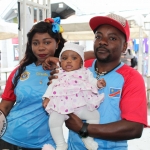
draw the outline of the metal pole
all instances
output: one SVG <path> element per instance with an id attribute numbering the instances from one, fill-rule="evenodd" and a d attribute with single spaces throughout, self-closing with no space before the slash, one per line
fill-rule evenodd
<path id="1" fill-rule="evenodd" d="M 23 46 L 22 44 L 23 48 L 23 55 L 24 55 L 26 47 L 27 38 L 26 31 L 27 30 L 26 27 L 27 29 L 26 24 L 27 20 L 26 15 L 27 12 L 26 9 L 27 11 L 26 6 L 26 0 L 23 0 L 23 20 L 22 18 L 23 22 L 22 20 L 23 26 Z M 23 56 L 22 55 L 22 57 L 23 57 Z"/>
<path id="2" fill-rule="evenodd" d="M 143 54 L 142 45 L 142 29 L 140 25 L 139 30 L 139 45 L 138 58 L 138 70 L 141 75 L 142 73 L 142 64 L 143 66 L 142 59 L 142 52 Z"/>
<path id="3" fill-rule="evenodd" d="M 50 0 L 47 0 L 47 7 L 48 5 L 49 9 L 46 9 L 46 18 L 52 17 L 50 15 L 50 7 L 51 7 L 50 4 Z"/>
<path id="4" fill-rule="evenodd" d="M 19 0 L 18 3 L 18 33 L 19 47 L 19 62 L 22 58 L 23 54 L 23 50 L 21 49 L 23 49 L 22 44 L 22 31 L 23 33 L 22 28 L 23 30 L 22 25 L 23 23 L 21 19 L 22 15 L 21 17 L 21 7 L 20 9 L 21 5 L 19 4 L 21 4 Z"/>
<path id="5" fill-rule="evenodd" d="M 149 43 L 148 46 L 148 67 L 147 70 L 148 68 L 147 73 L 147 90 L 150 90 L 150 30 L 149 30 L 148 43 Z M 149 91 L 147 94 L 150 95 Z"/>
<path id="6" fill-rule="evenodd" d="M 149 43 L 148 46 L 148 67 L 147 76 L 149 76 L 150 78 L 150 30 L 149 30 L 148 43 Z"/>

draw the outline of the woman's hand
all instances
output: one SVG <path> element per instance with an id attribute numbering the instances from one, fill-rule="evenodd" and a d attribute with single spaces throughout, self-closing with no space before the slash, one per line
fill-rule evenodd
<path id="1" fill-rule="evenodd" d="M 65 122 L 67 128 L 72 130 L 78 133 L 81 129 L 83 125 L 83 123 L 81 119 L 77 116 L 75 114 L 71 113 L 72 114 L 68 114 L 69 118 L 69 120 L 68 118 Z"/>
<path id="2" fill-rule="evenodd" d="M 45 98 L 42 103 L 43 107 L 46 108 L 50 100 L 49 98 Z"/>
<path id="3" fill-rule="evenodd" d="M 47 84 L 47 85 L 51 84 L 53 79 L 57 79 L 58 78 L 57 73 L 58 75 L 59 71 L 57 68 L 59 68 L 59 66 L 56 66 L 56 68 L 50 72 L 50 76 L 48 77 L 49 81 Z"/>
<path id="4" fill-rule="evenodd" d="M 43 69 L 46 70 L 52 70 L 56 68 L 57 64 L 58 62 L 59 64 L 59 59 L 55 57 L 48 57 L 42 64 Z"/>

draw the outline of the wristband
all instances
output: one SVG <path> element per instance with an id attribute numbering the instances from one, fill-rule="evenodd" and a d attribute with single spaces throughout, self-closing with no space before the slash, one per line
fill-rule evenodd
<path id="1" fill-rule="evenodd" d="M 83 125 L 81 129 L 78 134 L 82 137 L 85 138 L 88 136 L 88 132 L 87 128 L 89 124 L 87 123 L 83 123 Z"/>

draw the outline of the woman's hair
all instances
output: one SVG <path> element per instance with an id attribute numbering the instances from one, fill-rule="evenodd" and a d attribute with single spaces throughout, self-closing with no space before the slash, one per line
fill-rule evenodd
<path id="1" fill-rule="evenodd" d="M 16 87 L 19 79 L 21 75 L 25 70 L 27 65 L 32 64 L 32 63 L 37 61 L 37 59 L 33 53 L 32 51 L 32 47 L 31 45 L 33 36 L 37 33 L 47 33 L 53 38 L 56 40 L 56 43 L 59 43 L 58 46 L 57 50 L 55 52 L 54 57 L 59 57 L 59 55 L 61 51 L 64 46 L 64 44 L 66 41 L 62 36 L 62 34 L 60 33 L 54 33 L 52 30 L 52 24 L 47 22 L 42 21 L 38 23 L 33 26 L 31 30 L 27 33 L 27 42 L 25 54 L 24 58 L 20 61 L 17 74 L 16 75 L 14 79 L 14 88 Z"/>

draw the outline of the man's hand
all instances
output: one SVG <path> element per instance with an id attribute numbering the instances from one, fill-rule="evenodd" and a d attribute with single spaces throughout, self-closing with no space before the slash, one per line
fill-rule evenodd
<path id="1" fill-rule="evenodd" d="M 46 70 L 52 70 L 56 68 L 57 64 L 59 61 L 59 59 L 55 57 L 48 57 L 42 64 L 43 69 Z"/>
<path id="2" fill-rule="evenodd" d="M 82 121 L 79 117 L 72 113 L 67 115 L 70 116 L 68 117 L 70 118 L 65 121 L 65 123 L 67 128 L 72 130 L 78 133 L 82 127 L 83 126 L 83 122 Z"/>

